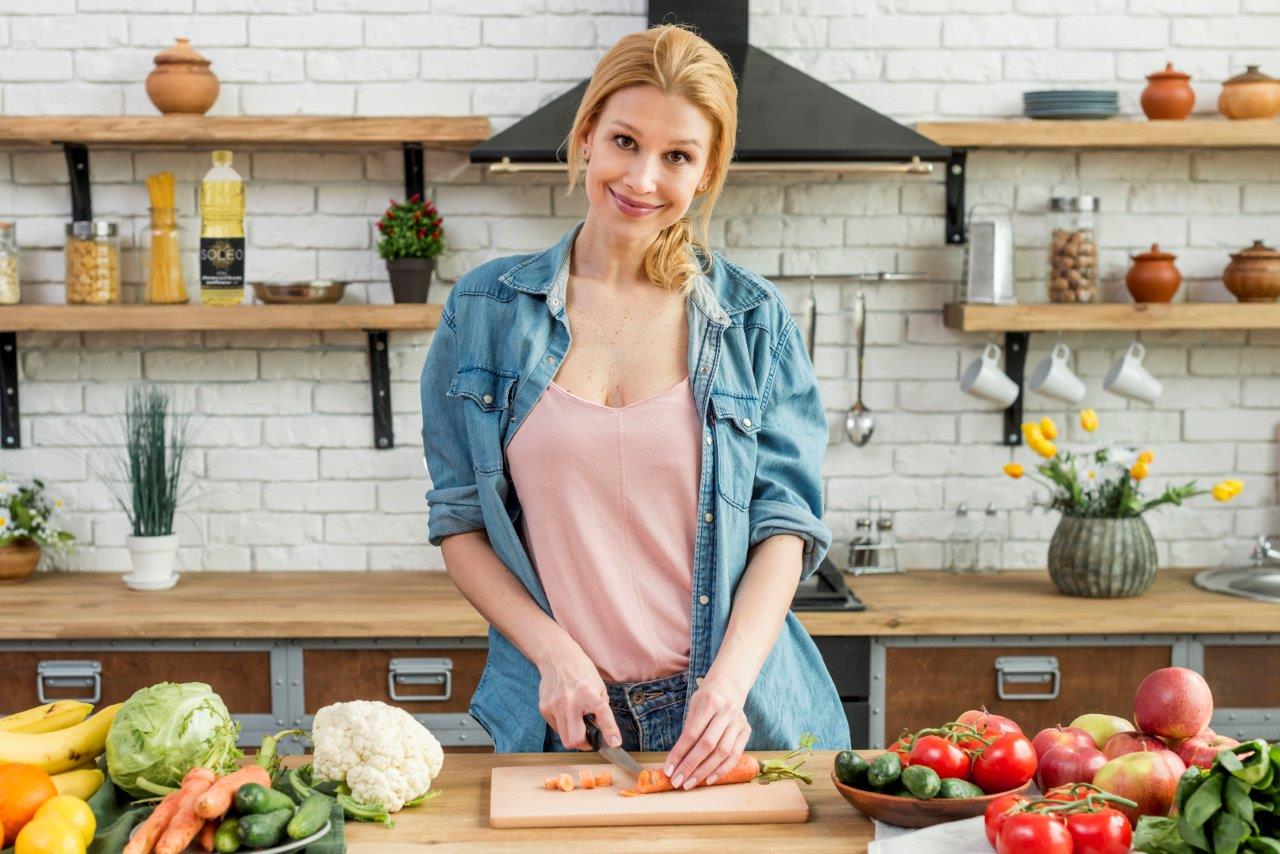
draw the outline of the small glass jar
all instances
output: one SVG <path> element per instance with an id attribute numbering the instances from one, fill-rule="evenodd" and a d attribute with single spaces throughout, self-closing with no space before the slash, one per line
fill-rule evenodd
<path id="1" fill-rule="evenodd" d="M 1099 204 L 1099 197 L 1088 195 L 1075 196 L 1058 196 L 1050 199 L 1051 227 L 1048 280 L 1048 295 L 1051 302 L 1099 302 L 1098 279 L 1098 246 L 1096 220 Z"/>
<path id="2" fill-rule="evenodd" d="M 184 303 L 188 301 L 183 275 L 179 242 L 179 231 L 174 207 L 152 207 L 150 211 L 148 272 L 144 300 L 148 303 L 167 304 Z"/>
<path id="3" fill-rule="evenodd" d="M 118 229 L 114 222 L 94 220 L 69 223 L 66 227 L 66 286 L 67 302 L 71 304 L 106 304 L 121 302 L 121 283 Z"/>
<path id="4" fill-rule="evenodd" d="M 19 251 L 16 244 L 13 222 L 0 222 L 0 304 L 7 305 L 18 304 L 20 300 L 19 263 Z"/>

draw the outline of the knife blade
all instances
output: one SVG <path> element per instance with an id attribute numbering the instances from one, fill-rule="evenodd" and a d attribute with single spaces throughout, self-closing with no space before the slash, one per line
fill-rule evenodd
<path id="1" fill-rule="evenodd" d="M 584 717 L 587 739 L 593 749 L 617 768 L 629 774 L 637 779 L 642 769 L 638 762 L 623 749 L 611 747 L 603 741 L 602 734 L 591 715 Z"/>

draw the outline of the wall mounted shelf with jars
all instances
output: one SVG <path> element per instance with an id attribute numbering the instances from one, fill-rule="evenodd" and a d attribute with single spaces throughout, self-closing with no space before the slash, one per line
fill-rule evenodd
<path id="1" fill-rule="evenodd" d="M 945 324 L 948 328 L 970 332 L 1144 331 L 1169 330 L 1255 330 L 1280 328 L 1280 303 L 1227 303 L 1047 304 L 989 305 L 950 303 L 945 306 Z"/>
<path id="2" fill-rule="evenodd" d="M 1273 119 L 1233 120 L 1204 118 L 1181 120 L 1087 120 L 1053 121 L 1018 119 L 993 121 L 927 122 L 916 125 L 916 131 L 941 145 L 967 149 L 1249 149 L 1280 148 L 1280 122 Z"/>

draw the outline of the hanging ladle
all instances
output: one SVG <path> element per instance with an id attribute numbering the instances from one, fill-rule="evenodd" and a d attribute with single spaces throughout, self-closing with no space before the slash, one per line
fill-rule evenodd
<path id="1" fill-rule="evenodd" d="M 845 424 L 846 433 L 850 441 L 857 446 L 865 446 L 870 440 L 875 428 L 875 419 L 862 400 L 866 314 L 864 293 L 860 290 L 856 294 L 853 314 L 854 320 L 856 344 L 857 374 L 856 400 L 847 414 Z"/>

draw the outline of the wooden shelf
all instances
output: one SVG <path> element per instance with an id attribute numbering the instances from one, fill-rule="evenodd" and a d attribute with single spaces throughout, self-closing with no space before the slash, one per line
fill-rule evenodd
<path id="1" fill-rule="evenodd" d="M 917 131 L 940 145 L 962 148 L 1027 149 L 1205 148 L 1209 149 L 1280 148 L 1280 121 L 1264 119 L 1235 121 L 1209 118 L 1178 121 L 1157 121 L 1122 119 L 1105 120 L 1078 120 L 1060 121 L 1023 119 L 994 121 L 954 122 L 927 122 L 916 125 Z"/>
<path id="2" fill-rule="evenodd" d="M 1194 303 L 1073 305 L 1069 304 L 1031 304 L 1004 306 L 950 303 L 945 306 L 945 325 L 949 328 L 972 332 L 1109 331 L 1181 330 L 1243 330 L 1280 328 L 1280 303 Z"/>
<path id="3" fill-rule="evenodd" d="M 208 307 L 199 304 L 167 305 L 126 304 L 118 305 L 21 305 L 0 307 L 0 329 L 9 332 L 54 331 L 64 332 L 169 331 L 367 330 L 396 331 L 435 329 L 439 322 L 442 306 L 438 304 L 404 304 L 376 305 L 339 303 L 319 305 L 250 305 L 226 308 Z"/>
<path id="4" fill-rule="evenodd" d="M 0 144 L 46 144 L 77 143 L 87 145 L 229 145 L 333 147 L 398 146 L 402 143 L 419 143 L 428 148 L 468 149 L 490 137 L 490 125 L 487 117 L 319 117 L 294 115 L 269 117 L 225 116 L 82 116 L 0 117 Z"/>

